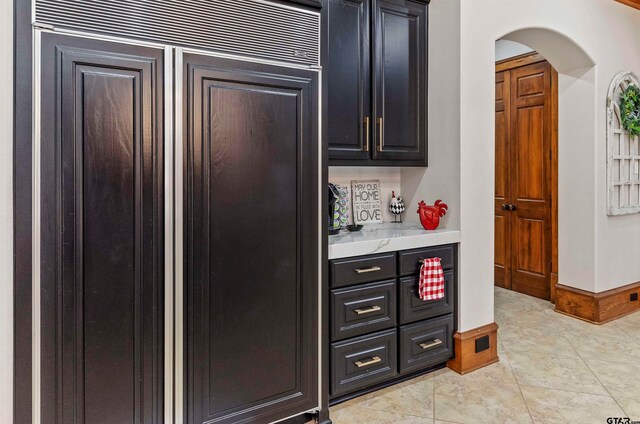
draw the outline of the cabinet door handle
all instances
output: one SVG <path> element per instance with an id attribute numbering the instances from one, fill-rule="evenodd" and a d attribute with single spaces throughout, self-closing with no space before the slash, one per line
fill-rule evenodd
<path id="1" fill-rule="evenodd" d="M 376 305 L 377 306 L 372 306 L 367 308 L 359 309 L 355 309 L 354 312 L 359 315 L 361 315 L 376 312 L 381 310 L 381 307 Z"/>
<path id="2" fill-rule="evenodd" d="M 502 204 L 502 210 L 506 210 L 505 211 L 509 210 L 510 205 L 506 204 Z"/>
<path id="3" fill-rule="evenodd" d="M 375 364 L 381 362 L 382 360 L 381 358 L 376 356 L 377 357 L 372 357 L 370 360 L 366 361 L 356 361 L 355 364 L 358 368 L 360 368 Z"/>
<path id="4" fill-rule="evenodd" d="M 380 117 L 377 119 L 379 135 L 378 138 L 378 151 L 381 152 L 383 151 L 383 140 L 384 136 L 383 123 L 383 119 L 384 118 Z"/>
<path id="5" fill-rule="evenodd" d="M 364 150 L 365 152 L 369 152 L 370 139 L 370 117 L 366 116 L 363 123 L 365 131 L 365 136 L 363 142 L 364 146 Z"/>
<path id="6" fill-rule="evenodd" d="M 443 342 L 439 339 L 434 339 L 432 342 L 428 343 L 421 343 L 419 346 L 424 350 L 437 346 L 441 345 Z"/>
<path id="7" fill-rule="evenodd" d="M 354 269 L 355 272 L 359 274 L 372 272 L 376 272 L 381 270 L 382 269 L 378 266 L 371 266 L 373 267 L 365 268 L 360 268 Z"/>

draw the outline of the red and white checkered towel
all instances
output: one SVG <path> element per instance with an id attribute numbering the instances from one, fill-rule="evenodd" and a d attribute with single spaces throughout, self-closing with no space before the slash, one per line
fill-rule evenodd
<path id="1" fill-rule="evenodd" d="M 444 299 L 445 293 L 445 285 L 444 274 L 441 262 L 441 258 L 428 258 L 424 260 L 420 270 L 419 289 L 419 297 L 424 301 Z"/>

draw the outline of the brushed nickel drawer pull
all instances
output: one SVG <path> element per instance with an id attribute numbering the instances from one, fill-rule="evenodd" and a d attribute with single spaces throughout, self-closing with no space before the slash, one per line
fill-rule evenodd
<path id="1" fill-rule="evenodd" d="M 422 343 L 421 342 L 420 347 L 424 350 L 437 346 L 441 345 L 443 342 L 439 339 L 435 339 L 430 343 Z"/>
<path id="2" fill-rule="evenodd" d="M 376 272 L 381 270 L 381 267 L 377 266 L 371 266 L 373 267 L 365 268 L 360 268 L 354 269 L 355 272 L 359 274 L 372 272 Z"/>
<path id="3" fill-rule="evenodd" d="M 370 116 L 369 118 L 368 116 L 364 118 L 364 122 L 363 122 L 365 130 L 365 134 L 363 142 L 364 146 L 364 150 L 365 152 L 369 152 L 370 137 Z"/>
<path id="4" fill-rule="evenodd" d="M 356 314 L 361 315 L 379 311 L 381 310 L 381 307 L 376 305 L 377 306 L 372 306 L 365 309 L 355 309 Z"/>
<path id="5" fill-rule="evenodd" d="M 366 361 L 356 361 L 355 364 L 358 368 L 360 368 L 375 364 L 383 361 L 382 360 L 381 358 L 376 356 L 377 357 L 372 357 L 370 360 Z"/>
<path id="6" fill-rule="evenodd" d="M 377 120 L 379 132 L 378 141 L 378 152 L 383 152 L 383 148 L 384 144 L 383 142 L 384 136 L 383 122 L 383 118 L 379 117 Z"/>

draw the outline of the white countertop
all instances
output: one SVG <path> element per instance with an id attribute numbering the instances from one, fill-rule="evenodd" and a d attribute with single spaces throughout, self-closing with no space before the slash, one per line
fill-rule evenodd
<path id="1" fill-rule="evenodd" d="M 328 250 L 329 259 L 342 258 L 409 249 L 456 243 L 460 242 L 460 230 L 440 229 L 430 231 L 424 230 L 420 224 L 402 224 L 386 223 L 366 225 L 360 232 L 349 232 L 343 229 L 338 235 L 329 235 Z"/>

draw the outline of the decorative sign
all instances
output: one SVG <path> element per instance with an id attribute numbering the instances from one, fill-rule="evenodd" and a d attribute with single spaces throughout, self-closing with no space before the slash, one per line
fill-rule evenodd
<path id="1" fill-rule="evenodd" d="M 364 181 L 354 181 L 351 182 L 352 190 L 353 214 L 353 219 L 355 224 L 361 224 L 382 223 L 382 207 L 380 193 L 380 180 Z"/>

